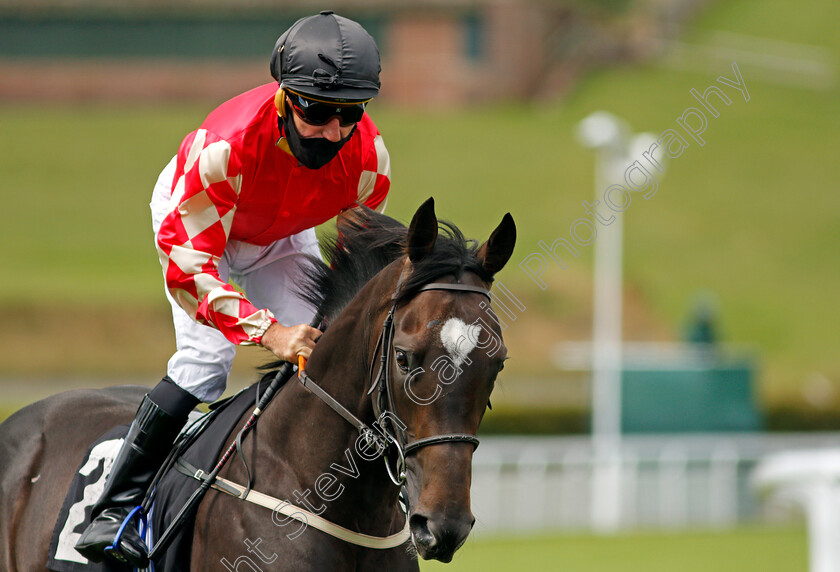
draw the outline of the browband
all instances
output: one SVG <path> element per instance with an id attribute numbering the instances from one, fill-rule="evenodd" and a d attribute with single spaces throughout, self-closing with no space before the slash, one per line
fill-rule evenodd
<path id="1" fill-rule="evenodd" d="M 429 283 L 418 289 L 418 292 L 433 290 L 450 290 L 463 291 L 477 293 L 484 295 L 489 299 L 491 299 L 491 293 L 486 289 L 481 287 L 462 284 L 450 283 Z"/>

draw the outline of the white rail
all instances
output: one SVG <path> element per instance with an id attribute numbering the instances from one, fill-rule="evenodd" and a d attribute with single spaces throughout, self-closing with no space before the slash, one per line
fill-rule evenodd
<path id="1" fill-rule="evenodd" d="M 801 434 L 754 434 L 624 436 L 618 466 L 620 477 L 620 528 L 644 528 L 727 527 L 741 522 L 761 520 L 762 512 L 756 490 L 750 485 L 749 476 L 758 462 L 776 452 L 797 449 L 828 449 L 840 443 L 840 433 Z M 473 459 L 472 504 L 477 521 L 475 533 L 504 532 L 530 532 L 552 529 L 593 529 L 593 478 L 596 474 L 592 444 L 587 437 L 484 437 Z"/>

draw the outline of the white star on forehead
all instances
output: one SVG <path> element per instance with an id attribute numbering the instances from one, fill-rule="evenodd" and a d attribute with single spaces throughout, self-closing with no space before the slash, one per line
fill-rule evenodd
<path id="1" fill-rule="evenodd" d="M 480 335 L 481 327 L 477 325 L 468 325 L 458 318 L 449 318 L 442 327 L 440 333 L 441 341 L 444 348 L 449 354 L 455 367 L 459 367 L 464 362 L 468 355 L 475 347 Z"/>

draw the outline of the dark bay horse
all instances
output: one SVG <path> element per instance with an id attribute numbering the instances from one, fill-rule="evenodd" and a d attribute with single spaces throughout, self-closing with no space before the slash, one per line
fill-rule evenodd
<path id="1" fill-rule="evenodd" d="M 341 527 L 376 537 L 395 535 L 408 526 L 411 540 L 390 549 L 365 548 L 277 516 L 276 512 L 211 489 L 195 514 L 191 570 L 418 571 L 417 556 L 448 562 L 467 538 L 474 521 L 470 508 L 471 463 L 478 429 L 507 352 L 486 294 L 494 276 L 512 256 L 516 231 L 509 213 L 482 246 L 466 240 L 454 226 L 438 223 L 431 198 L 417 210 L 408 229 L 390 218 L 366 211 L 340 227 L 341 234 L 331 245 L 331 266 L 313 264 L 306 293 L 327 326 L 302 374 L 284 385 L 261 417 L 256 430 L 244 440 L 243 451 L 251 466 L 253 489 L 304 508 Z M 0 569 L 9 572 L 44 570 L 50 535 L 65 493 L 86 447 L 112 426 L 131 422 L 145 389 L 137 386 L 67 392 L 27 406 L 0 425 Z M 388 455 L 374 455 L 359 446 L 359 430 L 303 382 L 314 383 L 365 427 L 381 425 L 390 442 Z M 236 483 L 248 482 L 242 463 L 229 463 L 219 475 Z M 407 490 L 407 516 L 398 504 L 401 482 Z"/>

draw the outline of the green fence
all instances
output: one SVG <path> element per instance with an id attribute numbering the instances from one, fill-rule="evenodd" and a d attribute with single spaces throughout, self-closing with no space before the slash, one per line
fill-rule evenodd
<path id="1" fill-rule="evenodd" d="M 677 363 L 639 363 L 624 369 L 622 376 L 622 430 L 627 433 L 753 431 L 763 429 L 753 390 L 756 366 L 750 356 L 727 356 L 714 352 L 707 353 L 699 351 L 684 355 Z"/>

